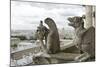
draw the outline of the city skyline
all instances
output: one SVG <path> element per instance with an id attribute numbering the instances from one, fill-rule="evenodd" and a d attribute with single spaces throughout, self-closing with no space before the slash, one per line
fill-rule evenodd
<path id="1" fill-rule="evenodd" d="M 83 6 L 79 5 L 74 5 L 64 4 L 60 4 L 48 3 L 47 5 L 47 3 L 29 2 L 12 1 L 11 1 L 11 29 L 14 30 L 35 30 L 39 24 L 41 19 L 43 22 L 45 18 L 50 17 L 55 21 L 58 28 L 61 29 L 63 28 L 68 29 L 72 29 L 69 25 L 68 27 L 68 23 L 67 18 L 70 16 L 82 16 L 84 14 L 85 10 Z M 48 25 L 43 24 L 46 26 Z"/>

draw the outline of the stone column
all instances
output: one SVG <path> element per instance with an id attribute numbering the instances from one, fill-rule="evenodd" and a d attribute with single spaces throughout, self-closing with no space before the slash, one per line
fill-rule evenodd
<path id="1" fill-rule="evenodd" d="M 93 11 L 93 7 L 88 5 L 85 6 L 86 14 L 86 20 L 84 21 L 86 21 L 84 25 L 85 25 L 85 29 L 86 27 L 87 29 L 92 26 L 93 26 L 93 19 L 92 15 Z"/>
<path id="2" fill-rule="evenodd" d="M 93 25 L 95 28 L 96 22 L 96 13 L 95 15 L 96 11 L 96 6 L 93 6 Z"/>

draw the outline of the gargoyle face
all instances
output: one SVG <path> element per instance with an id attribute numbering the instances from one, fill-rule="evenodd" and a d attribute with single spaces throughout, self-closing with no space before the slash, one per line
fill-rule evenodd
<path id="1" fill-rule="evenodd" d="M 81 24 L 82 26 L 83 21 L 82 17 L 74 16 L 76 17 L 69 17 L 68 20 L 69 21 L 71 22 L 67 25 L 74 27 L 75 28 L 76 28 L 80 26 Z"/>
<path id="2" fill-rule="evenodd" d="M 45 32 L 39 27 L 37 27 L 37 32 L 36 33 L 39 39 L 43 40 L 44 38 L 44 36 Z"/>

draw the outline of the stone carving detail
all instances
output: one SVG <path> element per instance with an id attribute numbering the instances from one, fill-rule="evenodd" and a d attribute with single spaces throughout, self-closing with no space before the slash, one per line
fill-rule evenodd
<path id="1" fill-rule="evenodd" d="M 39 39 L 41 44 L 44 49 L 46 49 L 47 42 L 47 38 L 49 31 L 49 29 L 48 29 L 44 26 L 42 21 L 40 21 L 40 24 L 37 28 L 37 33 L 38 39 Z M 43 41 L 43 40 L 45 40 L 45 45 Z"/>
<path id="2" fill-rule="evenodd" d="M 49 18 L 47 18 L 46 17 L 45 22 L 48 26 L 50 31 L 47 38 L 47 47 L 48 53 L 56 53 L 60 51 L 60 43 L 58 31 L 57 27 L 53 19 Z"/>
<path id="3" fill-rule="evenodd" d="M 87 53 L 91 56 L 89 57 L 95 57 L 95 28 L 93 27 L 88 28 L 90 29 L 85 29 L 84 27 L 84 23 L 83 19 L 85 19 L 85 17 L 82 17 L 77 16 L 73 17 L 69 17 L 68 20 L 70 21 L 69 25 L 75 28 L 75 36 L 74 43 L 79 46 L 78 47 L 81 51 L 82 49 L 81 54 L 82 52 L 82 51 Z"/>

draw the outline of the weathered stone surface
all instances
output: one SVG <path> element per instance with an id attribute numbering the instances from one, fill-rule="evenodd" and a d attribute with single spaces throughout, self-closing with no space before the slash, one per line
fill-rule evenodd
<path id="1" fill-rule="evenodd" d="M 83 50 L 87 52 L 92 56 L 90 57 L 94 57 L 95 55 L 95 28 L 94 27 L 90 27 L 90 28 L 85 31 L 87 32 L 84 32 L 83 36 L 82 34 L 82 50 Z"/>
<path id="2" fill-rule="evenodd" d="M 42 21 L 40 21 L 40 24 L 37 28 L 37 35 L 43 49 L 46 50 L 47 38 L 49 31 L 45 26 L 44 26 Z M 45 40 L 45 43 L 42 41 Z"/>
<path id="3" fill-rule="evenodd" d="M 58 31 L 57 27 L 53 19 L 49 18 L 47 18 L 46 17 L 45 22 L 48 26 L 50 31 L 47 38 L 47 45 L 48 53 L 56 53 L 60 51 L 60 44 Z"/>
<path id="4" fill-rule="evenodd" d="M 91 57 L 95 57 L 95 28 L 93 27 L 91 27 L 87 29 L 84 28 L 84 24 L 83 17 L 75 16 L 77 17 L 69 17 L 68 20 L 70 21 L 69 25 L 75 28 L 75 37 L 74 42 L 78 47 L 80 50 L 81 51 L 82 49 L 83 52 L 87 52 L 90 56 Z"/>
<path id="5" fill-rule="evenodd" d="M 33 58 L 34 64 L 50 64 L 61 63 L 65 63 L 74 62 L 75 61 L 76 63 L 75 58 L 76 58 L 81 55 L 83 54 L 75 53 L 70 53 L 62 52 L 58 52 L 60 53 L 52 54 L 44 54 L 44 53 L 41 55 Z"/>
<path id="6" fill-rule="evenodd" d="M 45 39 L 45 45 L 47 42 L 47 37 L 49 32 L 49 28 L 48 30 L 47 27 L 43 25 L 43 21 L 40 21 L 40 23 L 38 27 L 37 28 L 38 39 L 42 39 L 41 40 Z"/>

